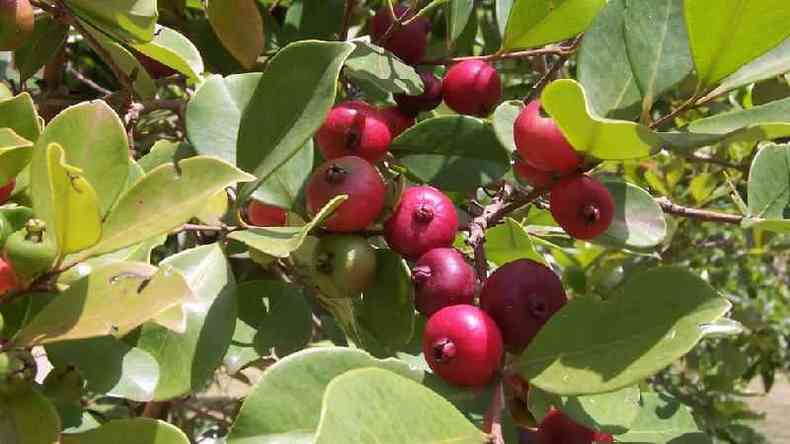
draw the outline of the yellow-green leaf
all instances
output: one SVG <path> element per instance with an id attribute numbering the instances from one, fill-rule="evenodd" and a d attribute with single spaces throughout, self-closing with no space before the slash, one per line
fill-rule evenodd
<path id="1" fill-rule="evenodd" d="M 32 154 L 32 142 L 18 135 L 11 128 L 0 128 L 0 184 L 5 184 L 17 175 L 30 161 Z"/>
<path id="2" fill-rule="evenodd" d="M 219 39 L 228 51 L 246 68 L 251 68 L 255 63 L 258 56 L 264 51 L 264 42 L 263 21 L 256 0 L 236 0 L 231 2 L 215 0 L 209 0 L 207 10 L 207 14 L 211 25 Z"/>

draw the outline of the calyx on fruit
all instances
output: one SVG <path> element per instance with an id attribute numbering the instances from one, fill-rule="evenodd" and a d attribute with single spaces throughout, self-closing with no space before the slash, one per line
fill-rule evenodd
<path id="1" fill-rule="evenodd" d="M 452 384 L 463 386 L 481 386 L 489 382 L 499 368 L 503 354 L 502 338 L 499 329 L 492 319 L 483 311 L 471 305 L 453 305 L 442 309 L 431 316 L 426 324 L 423 339 L 423 352 L 426 360 L 433 372 Z"/>
<path id="2" fill-rule="evenodd" d="M 0 51 L 14 51 L 18 49 L 31 37 L 34 27 L 34 12 L 29 0 L 0 0 Z"/>
<path id="3" fill-rule="evenodd" d="M 419 63 L 424 58 L 428 43 L 428 33 L 430 29 L 430 21 L 425 17 L 418 17 L 405 26 L 391 29 L 394 22 L 389 7 L 384 4 L 370 21 L 371 34 L 373 42 L 387 49 L 407 63 L 412 64 Z M 393 9 L 396 17 L 402 23 L 413 18 L 415 14 L 414 10 L 402 5 L 395 5 Z"/>
<path id="4" fill-rule="evenodd" d="M 0 352 L 0 395 L 9 394 L 14 391 L 17 385 L 29 382 L 33 380 L 36 374 L 37 365 L 35 359 L 29 351 L 13 349 L 4 352 Z"/>
<path id="5" fill-rule="evenodd" d="M 473 303 L 477 287 L 477 280 L 474 270 L 465 260 L 462 254 L 452 248 L 437 248 L 429 251 L 420 257 L 412 271 L 412 276 L 415 286 L 415 304 L 418 311 L 428 317 L 443 307 L 452 305 Z"/>
<path id="6" fill-rule="evenodd" d="M 6 242 L 4 249 L 4 258 L 11 264 L 22 287 L 26 287 L 37 278 L 50 270 L 57 256 L 57 252 L 54 243 L 46 242 L 46 238 L 50 235 L 44 222 L 38 219 L 29 219 L 24 228 L 13 233 Z"/>
<path id="7" fill-rule="evenodd" d="M 537 262 L 527 259 L 520 259 L 501 266 L 488 278 L 480 294 L 480 305 L 496 322 L 502 332 L 505 345 L 513 351 L 519 351 L 526 347 L 551 316 L 568 301 L 560 280 L 552 270 Z"/>
<path id="8" fill-rule="evenodd" d="M 584 240 L 590 240 L 604 233 L 608 228 L 613 220 L 615 207 L 614 200 L 608 190 L 602 183 L 591 177 L 584 175 L 578 175 L 563 179 L 552 187 L 549 198 L 551 214 L 560 226 L 572 237 Z"/>
<path id="9" fill-rule="evenodd" d="M 270 227 L 285 226 L 287 222 L 287 210 L 252 199 L 249 203 L 247 209 L 247 216 L 248 222 L 252 225 L 266 227 Z"/>
<path id="10" fill-rule="evenodd" d="M 481 117 L 489 115 L 500 101 L 502 95 L 501 80 L 495 68 L 486 62 L 479 60 L 467 60 L 454 65 L 449 69 L 442 82 L 442 91 L 445 103 L 452 109 L 458 113 Z"/>
<path id="11" fill-rule="evenodd" d="M 379 161 L 386 155 L 393 137 L 388 117 L 375 107 L 362 101 L 354 100 L 341 103 L 334 107 L 330 112 L 316 134 L 315 139 L 324 158 L 329 160 L 347 156 L 357 156 L 374 163 Z"/>
<path id="12" fill-rule="evenodd" d="M 321 238 L 316 248 L 313 259 L 313 280 L 324 295 L 335 298 L 350 297 L 357 296 L 369 286 L 375 277 L 377 261 L 375 250 L 366 239 L 360 236 L 348 235 L 330 235 Z"/>
<path id="13" fill-rule="evenodd" d="M 438 189 L 428 186 L 415 186 L 407 189 L 403 194 L 391 217 L 384 224 L 385 237 L 391 249 L 410 259 L 416 259 L 430 250 L 436 248 L 443 248 L 452 246 L 458 226 L 457 213 L 451 200 Z"/>
<path id="14" fill-rule="evenodd" d="M 306 197 L 308 210 L 311 214 L 315 214 L 334 197 L 341 195 L 349 196 L 325 222 L 325 227 L 328 231 L 337 232 L 353 232 L 362 230 L 373 222 L 383 209 L 386 196 L 386 186 L 380 174 L 372 165 L 362 158 L 354 156 L 347 156 L 325 162 L 314 171 L 306 186 Z"/>
<path id="15" fill-rule="evenodd" d="M 555 122 L 551 117 L 542 117 L 541 112 L 541 102 L 535 99 L 527 105 L 519 114 L 514 123 L 513 131 L 515 143 L 521 158 L 528 165 L 538 170 L 561 175 L 567 175 L 577 171 L 583 159 L 574 149 Z"/>

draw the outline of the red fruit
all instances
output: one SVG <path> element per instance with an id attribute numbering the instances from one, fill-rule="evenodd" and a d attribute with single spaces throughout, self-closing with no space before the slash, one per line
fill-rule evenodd
<path id="1" fill-rule="evenodd" d="M 464 259 L 458 251 L 452 248 L 437 248 L 431 250 L 420 257 L 412 271 L 412 277 L 416 287 L 415 302 L 417 310 L 424 315 L 429 316 L 441 309 L 448 306 L 462 304 L 473 304 L 476 288 L 476 278 L 474 270 Z"/>
<path id="2" fill-rule="evenodd" d="M 496 69 L 488 63 L 478 60 L 468 60 L 453 65 L 448 71 L 443 80 L 442 91 L 444 99 L 448 106 L 458 113 L 482 117 L 489 115 L 501 99 L 502 93 L 500 79 Z"/>
<path id="3" fill-rule="evenodd" d="M 316 140 L 322 154 L 327 160 L 347 156 L 359 156 L 373 163 L 382 159 L 389 148 L 392 138 L 387 118 L 376 108 L 362 101 L 347 101 L 336 106 L 331 110 L 323 124 L 316 134 Z"/>
<path id="4" fill-rule="evenodd" d="M 502 331 L 505 344 L 515 351 L 519 351 L 527 346 L 547 320 L 568 301 L 560 280 L 552 270 L 536 261 L 521 259 L 506 264 L 499 268 L 488 278 L 480 295 L 480 305 L 497 323 Z"/>
<path id="5" fill-rule="evenodd" d="M 17 277 L 15 272 L 12 267 L 10 263 L 5 260 L 0 258 L 0 296 L 2 296 L 17 288 L 19 285 Z"/>
<path id="6" fill-rule="evenodd" d="M 424 111 L 430 111 L 439 106 L 443 99 L 442 90 L 442 81 L 432 73 L 422 72 L 420 74 L 424 87 L 424 91 L 421 95 L 414 96 L 399 94 L 394 95 L 394 98 L 397 103 L 399 108 L 405 113 L 415 116 Z"/>
<path id="7" fill-rule="evenodd" d="M 15 187 L 15 180 L 13 179 L 1 188 L 0 186 L 0 204 L 5 203 L 10 197 Z"/>
<path id="8" fill-rule="evenodd" d="M 546 171 L 539 170 L 520 160 L 516 160 L 514 166 L 514 170 L 517 175 L 532 186 L 538 188 L 547 188 L 554 180 L 554 174 Z"/>
<path id="9" fill-rule="evenodd" d="M 537 433 L 537 442 L 540 444 L 590 444 L 600 442 L 614 442 L 611 435 L 599 433 L 585 427 L 574 422 L 560 411 L 552 408 L 540 424 Z"/>
<path id="10" fill-rule="evenodd" d="M 448 197 L 438 190 L 429 186 L 419 186 L 409 188 L 405 191 L 392 216 L 386 222 L 384 228 L 386 240 L 391 248 L 403 256 L 410 259 L 416 259 L 430 250 L 436 248 L 450 247 L 454 241 L 458 225 L 457 215 L 453 204 Z"/>
<path id="11" fill-rule="evenodd" d="M 382 46 L 409 64 L 416 64 L 423 60 L 428 44 L 428 33 L 430 29 L 430 21 L 425 17 L 419 17 L 406 26 L 391 32 L 383 42 L 382 39 L 394 23 L 389 9 L 386 5 L 379 9 L 371 21 L 370 25 L 373 42 Z M 414 17 L 414 11 L 402 5 L 396 5 L 394 9 L 395 15 L 402 23 Z"/>
<path id="12" fill-rule="evenodd" d="M 538 100 L 533 100 L 522 110 L 514 123 L 514 137 L 516 146 L 521 157 L 526 163 L 539 170 L 566 175 L 572 173 L 578 169 L 582 160 L 581 156 L 574 150 L 552 118 L 540 116 L 541 105 Z"/>
<path id="13" fill-rule="evenodd" d="M 585 240 L 593 239 L 607 230 L 613 219 L 614 213 L 614 200 L 606 187 L 598 181 L 586 175 L 579 175 L 563 179 L 553 186 L 550 193 L 550 211 L 557 223 L 572 237 Z"/>
<path id="14" fill-rule="evenodd" d="M 28 41 L 34 32 L 34 10 L 29 0 L 0 0 L 0 51 L 14 51 L 18 49 Z"/>
<path id="15" fill-rule="evenodd" d="M 178 72 L 172 68 L 164 64 L 141 53 L 137 53 L 136 56 L 137 59 L 153 80 L 171 76 L 177 74 Z"/>
<path id="16" fill-rule="evenodd" d="M 384 206 L 386 192 L 386 185 L 378 172 L 372 165 L 362 158 L 353 156 L 347 156 L 327 161 L 314 171 L 306 187 L 306 197 L 308 209 L 311 214 L 315 214 L 334 197 L 345 194 L 349 196 L 325 223 L 325 227 L 328 231 L 339 232 L 352 232 L 362 230 L 375 220 L 382 210 Z"/>
<path id="17" fill-rule="evenodd" d="M 500 365 L 503 353 L 502 339 L 499 329 L 492 319 L 483 311 L 471 305 L 455 305 L 441 309 L 432 316 L 426 324 L 423 340 L 423 351 L 426 360 L 433 372 L 452 384 L 464 386 L 480 386 L 489 382 Z"/>
<path id="18" fill-rule="evenodd" d="M 387 122 L 393 139 L 397 137 L 406 130 L 415 124 L 415 118 L 402 112 L 398 107 L 393 106 L 382 109 L 381 112 L 384 116 Z"/>
<path id="19" fill-rule="evenodd" d="M 266 204 L 256 200 L 250 200 L 247 210 L 247 216 L 250 224 L 257 226 L 270 227 L 285 226 L 287 222 L 287 213 L 285 210 L 275 206 Z"/>

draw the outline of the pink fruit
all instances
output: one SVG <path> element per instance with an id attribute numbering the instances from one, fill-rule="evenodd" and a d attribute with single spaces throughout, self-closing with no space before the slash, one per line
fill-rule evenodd
<path id="1" fill-rule="evenodd" d="M 578 239 L 587 240 L 595 238 L 606 231 L 612 222 L 614 215 L 614 200 L 606 187 L 598 181 L 586 175 L 579 175 L 563 179 L 553 186 L 550 193 L 550 211 L 557 223 L 571 236 Z"/>
<path id="2" fill-rule="evenodd" d="M 540 115 L 541 106 L 540 101 L 536 100 L 531 102 L 522 110 L 514 123 L 514 138 L 519 153 L 524 162 L 539 170 L 564 175 L 572 173 L 578 169 L 582 160 L 581 156 L 575 151 L 553 119 L 549 117 L 544 117 Z"/>
<path id="3" fill-rule="evenodd" d="M 495 68 L 486 62 L 478 60 L 468 60 L 453 65 L 448 71 L 443 80 L 442 91 L 445 103 L 452 109 L 458 113 L 481 117 L 489 115 L 500 101 L 502 93 L 500 78 Z"/>
<path id="4" fill-rule="evenodd" d="M 443 307 L 454 305 L 473 303 L 477 285 L 474 269 L 467 263 L 459 252 L 452 248 L 437 248 L 429 251 L 420 257 L 412 271 L 412 276 L 416 287 L 415 304 L 418 311 L 428 317 Z"/>
<path id="5" fill-rule="evenodd" d="M 373 43 L 379 44 L 409 64 L 417 64 L 424 58 L 428 43 L 428 33 L 430 29 L 430 21 L 425 17 L 419 17 L 404 27 L 388 32 L 393 24 L 392 16 L 389 7 L 385 5 L 379 9 L 371 21 L 370 26 Z M 402 23 L 414 17 L 414 11 L 402 5 L 396 5 L 393 9 L 400 22 Z"/>
<path id="6" fill-rule="evenodd" d="M 356 156 L 361 157 L 373 163 L 377 162 L 385 156 L 389 148 L 392 138 L 388 120 L 378 109 L 362 101 L 349 101 L 339 104 L 333 108 L 316 134 L 316 141 L 323 156 L 326 160 L 347 156 Z"/>
<path id="7" fill-rule="evenodd" d="M 0 257 L 0 297 L 18 288 L 19 284 L 16 274 L 12 267 L 10 263 Z"/>
<path id="8" fill-rule="evenodd" d="M 398 107 L 393 106 L 382 109 L 381 112 L 384 115 L 389 127 L 393 139 L 397 137 L 402 133 L 415 124 L 415 118 L 402 112 Z"/>
<path id="9" fill-rule="evenodd" d="M 432 73 L 422 72 L 420 74 L 424 87 L 424 92 L 419 95 L 413 96 L 402 94 L 397 94 L 393 97 L 397 103 L 399 108 L 405 113 L 414 116 L 418 115 L 420 112 L 431 111 L 440 105 L 443 99 L 442 90 L 442 81 Z"/>
<path id="10" fill-rule="evenodd" d="M 544 188 L 550 185 L 554 181 L 554 177 L 553 173 L 548 172 L 537 169 L 521 160 L 517 160 L 514 165 L 514 170 L 517 175 L 532 186 L 538 188 Z"/>
<path id="11" fill-rule="evenodd" d="M 386 222 L 384 227 L 386 240 L 391 248 L 395 251 L 409 259 L 416 259 L 430 250 L 436 248 L 450 247 L 455 239 L 458 223 L 456 211 L 451 200 L 440 191 L 430 186 L 417 186 L 406 189 L 393 214 Z"/>
<path id="12" fill-rule="evenodd" d="M 271 205 L 265 204 L 256 200 L 250 200 L 247 210 L 247 216 L 250 224 L 257 226 L 270 227 L 285 226 L 287 222 L 287 213 L 284 209 Z"/>
<path id="13" fill-rule="evenodd" d="M 537 433 L 537 442 L 540 444 L 580 444 L 609 443 L 613 442 L 612 436 L 608 434 L 599 433 L 585 427 L 574 422 L 559 410 L 552 408 L 540 424 Z"/>

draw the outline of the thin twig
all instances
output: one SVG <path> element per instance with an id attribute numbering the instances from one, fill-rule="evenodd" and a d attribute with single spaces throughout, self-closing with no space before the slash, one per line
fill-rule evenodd
<path id="1" fill-rule="evenodd" d="M 711 157 L 704 156 L 692 153 L 684 156 L 688 161 L 699 163 L 708 163 L 721 166 L 727 168 L 739 170 L 744 170 L 744 165 L 741 165 L 729 162 Z M 748 168 L 748 165 L 745 167 Z"/>
<path id="2" fill-rule="evenodd" d="M 69 64 L 67 67 L 67 72 L 77 79 L 79 81 L 87 86 L 99 94 L 103 96 L 109 96 L 113 94 L 113 92 L 103 87 L 89 78 L 84 75 Z"/>
<path id="3" fill-rule="evenodd" d="M 503 444 L 505 443 L 503 435 L 501 418 L 504 405 L 504 391 L 502 382 L 500 381 L 496 386 L 489 409 L 487 410 L 483 426 L 483 431 L 489 435 L 489 439 L 488 443 L 493 444 Z"/>
<path id="4" fill-rule="evenodd" d="M 547 47 L 521 51 L 497 53 L 493 54 L 478 56 L 468 56 L 442 59 L 426 60 L 418 63 L 424 65 L 446 65 L 469 60 L 494 61 L 498 60 L 517 59 L 549 54 L 564 55 L 574 51 L 560 46 L 549 46 Z"/>
<path id="5" fill-rule="evenodd" d="M 347 40 L 351 17 L 356 4 L 356 0 L 345 0 L 345 8 L 340 35 L 340 40 L 343 41 Z"/>
<path id="6" fill-rule="evenodd" d="M 577 50 L 581 43 L 584 34 L 580 34 L 575 38 L 564 52 L 560 54 L 556 61 L 551 66 L 548 70 L 535 84 L 531 89 L 528 95 L 525 97 L 524 102 L 527 103 L 540 96 L 541 92 L 545 87 L 555 76 L 571 55 Z"/>
<path id="7" fill-rule="evenodd" d="M 673 203 L 669 199 L 662 197 L 655 200 L 665 213 L 677 216 L 705 221 L 732 224 L 739 224 L 743 221 L 743 216 L 734 214 L 724 213 L 707 210 L 686 207 Z"/>

